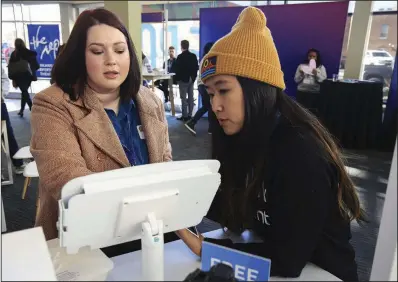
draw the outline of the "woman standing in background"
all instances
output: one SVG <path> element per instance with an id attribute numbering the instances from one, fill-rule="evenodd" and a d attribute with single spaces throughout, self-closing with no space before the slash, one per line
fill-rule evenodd
<path id="1" fill-rule="evenodd" d="M 28 90 L 32 81 L 37 81 L 36 72 L 39 68 L 39 65 L 36 58 L 37 53 L 26 48 L 25 42 L 22 39 L 18 38 L 14 42 L 15 48 L 10 57 L 9 66 L 9 77 L 13 82 L 14 88 L 19 87 L 21 91 L 21 108 L 18 114 L 21 118 L 23 116 L 26 103 L 28 104 L 30 111 L 32 107 L 32 102 Z M 25 64 L 25 68 L 21 68 L 20 61 L 25 61 L 29 64 Z M 18 71 L 14 73 L 10 72 L 11 69 L 18 69 Z"/>
<path id="2" fill-rule="evenodd" d="M 320 90 L 320 83 L 326 79 L 327 75 L 325 67 L 323 66 L 320 52 L 314 48 L 308 50 L 306 58 L 303 63 L 298 66 L 294 79 L 298 85 L 297 90 L 296 99 L 301 105 L 310 110 L 313 114 L 317 115 L 317 110 L 319 106 L 319 95 L 313 95 L 315 94 L 319 94 Z M 312 59 L 316 61 L 316 67 L 309 73 L 304 72 L 304 68 L 309 67 L 309 64 Z"/>

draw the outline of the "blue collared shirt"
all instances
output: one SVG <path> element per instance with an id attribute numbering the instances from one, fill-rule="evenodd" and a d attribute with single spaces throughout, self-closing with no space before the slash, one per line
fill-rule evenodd
<path id="1" fill-rule="evenodd" d="M 121 143 L 127 157 L 131 165 L 134 166 L 147 164 L 149 163 L 148 150 L 144 135 L 141 129 L 141 123 L 137 108 L 133 100 L 128 103 L 120 103 L 118 115 L 116 115 L 114 111 L 110 109 L 105 109 L 106 112 L 112 123 Z M 142 133 L 139 133 L 140 129 Z"/>

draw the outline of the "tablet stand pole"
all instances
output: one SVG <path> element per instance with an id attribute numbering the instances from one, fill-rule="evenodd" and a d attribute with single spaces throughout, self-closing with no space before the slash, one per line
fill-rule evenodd
<path id="1" fill-rule="evenodd" d="M 149 213 L 147 216 L 146 221 L 142 223 L 142 236 L 141 240 L 142 248 L 142 281 L 164 281 L 164 247 L 163 220 L 156 220 L 155 213 Z"/>

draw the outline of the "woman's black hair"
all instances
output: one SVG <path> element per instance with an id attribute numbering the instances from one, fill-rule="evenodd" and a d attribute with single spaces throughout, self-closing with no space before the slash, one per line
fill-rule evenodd
<path id="1" fill-rule="evenodd" d="M 23 39 L 20 38 L 16 38 L 14 42 L 14 46 L 16 51 L 23 51 L 21 50 L 27 49 L 25 42 L 24 43 Z"/>
<path id="2" fill-rule="evenodd" d="M 210 42 L 206 43 L 203 49 L 203 56 L 205 56 L 210 50 L 214 44 L 214 42 Z"/>
<path id="3" fill-rule="evenodd" d="M 328 132 L 314 116 L 289 97 L 280 89 L 262 82 L 242 77 L 237 77 L 243 91 L 245 110 L 245 119 L 241 132 L 231 136 L 226 135 L 220 125 L 215 125 L 212 137 L 212 157 L 220 161 L 221 184 L 220 188 L 221 202 L 219 223 L 237 232 L 252 228 L 255 212 L 253 202 L 262 190 L 267 169 L 267 158 L 270 139 L 275 127 L 278 116 L 289 122 L 295 128 L 308 130 L 315 138 L 320 147 L 320 151 L 336 170 L 338 179 L 337 196 L 340 210 L 343 217 L 348 220 L 356 220 L 361 221 L 365 220 L 364 213 L 362 209 L 352 181 L 346 172 L 344 164 L 337 146 Z"/>
<path id="4" fill-rule="evenodd" d="M 304 61 L 304 64 L 309 64 L 309 62 L 308 57 L 309 53 L 314 52 L 317 54 L 316 65 L 317 68 L 322 65 L 322 60 L 321 55 L 319 50 L 312 48 L 308 50 Z"/>
<path id="5" fill-rule="evenodd" d="M 87 71 L 85 58 L 87 35 L 89 28 L 96 25 L 103 24 L 116 28 L 125 36 L 130 57 L 130 63 L 128 75 L 120 87 L 120 97 L 122 101 L 128 101 L 135 98 L 141 86 L 141 69 L 137 57 L 134 45 L 126 28 L 116 15 L 109 11 L 103 8 L 97 8 L 90 10 L 85 10 L 78 17 L 70 35 L 67 43 L 56 59 L 53 67 L 51 76 L 56 84 L 66 93 L 68 94 L 71 100 L 76 100 L 84 95 L 87 82 Z"/>

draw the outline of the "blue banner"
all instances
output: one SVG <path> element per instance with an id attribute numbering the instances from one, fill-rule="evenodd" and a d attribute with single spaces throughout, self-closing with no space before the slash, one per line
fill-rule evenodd
<path id="1" fill-rule="evenodd" d="M 213 265 L 220 263 L 228 265 L 232 268 L 236 279 L 240 281 L 269 281 L 271 264 L 271 260 L 236 250 L 228 248 L 204 241 L 202 244 L 202 255 L 201 259 L 202 263 L 202 271 L 209 271 Z"/>
<path id="2" fill-rule="evenodd" d="M 396 55 L 395 60 L 394 67 L 390 85 L 389 93 L 386 108 L 385 115 L 384 119 L 387 120 L 391 118 L 395 118 L 396 120 L 396 116 L 393 116 L 394 111 L 396 111 L 397 105 L 397 57 Z"/>
<path id="3" fill-rule="evenodd" d="M 37 52 L 37 58 L 40 68 L 37 72 L 37 78 L 51 78 L 51 72 L 56 56 L 57 51 L 60 44 L 60 33 L 58 24 L 28 24 L 27 26 L 29 42 L 29 49 Z"/>

